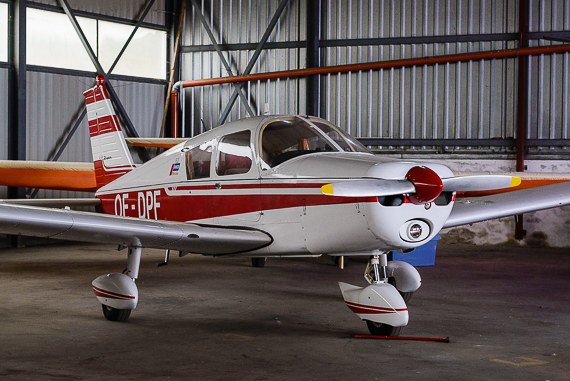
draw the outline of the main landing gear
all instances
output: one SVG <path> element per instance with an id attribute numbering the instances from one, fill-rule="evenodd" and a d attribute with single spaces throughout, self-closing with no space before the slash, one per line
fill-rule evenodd
<path id="1" fill-rule="evenodd" d="M 136 308 L 138 300 L 138 290 L 135 281 L 138 277 L 142 247 L 128 247 L 128 255 L 127 268 L 121 273 L 114 273 L 103 275 L 95 279 L 92 283 L 92 288 L 98 300 L 102 305 L 103 314 L 107 320 L 114 321 L 127 321 L 130 316 L 131 311 Z"/>
<path id="2" fill-rule="evenodd" d="M 408 322 L 408 310 L 404 298 L 410 299 L 412 293 L 418 289 L 421 283 L 421 279 L 416 269 L 407 263 L 399 261 L 387 261 L 387 252 L 375 251 L 367 267 L 364 276 L 370 285 L 364 288 L 339 282 L 343 297 L 348 307 L 358 316 L 367 323 L 368 329 L 372 335 L 387 336 L 398 336 L 401 330 Z"/>

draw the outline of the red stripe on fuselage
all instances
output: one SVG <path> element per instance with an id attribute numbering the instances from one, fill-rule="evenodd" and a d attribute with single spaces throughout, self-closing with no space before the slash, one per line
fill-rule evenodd
<path id="1" fill-rule="evenodd" d="M 133 169 L 133 167 L 127 166 L 122 166 L 118 168 L 106 168 L 104 165 L 102 160 L 95 160 L 94 163 L 94 169 L 97 187 L 99 188 L 122 176 Z"/>
<path id="2" fill-rule="evenodd" d="M 157 218 L 162 220 L 181 221 L 188 221 L 264 211 L 305 206 L 319 206 L 345 204 L 377 201 L 375 197 L 356 198 L 352 197 L 336 197 L 319 194 L 263 194 L 263 189 L 291 189 L 297 191 L 304 188 L 309 189 L 319 188 L 325 184 L 242 184 L 222 185 L 223 190 L 237 190 L 246 189 L 252 192 L 247 194 L 215 194 L 220 191 L 216 189 L 214 185 L 190 186 L 175 187 L 177 191 L 184 190 L 201 190 L 201 194 L 173 196 L 166 195 L 163 188 L 157 188 L 140 191 L 134 191 L 103 195 L 99 196 L 102 201 L 102 212 L 109 214 L 115 214 L 136 217 Z M 122 197 L 120 201 L 115 200 L 118 194 Z M 202 194 L 206 190 L 212 193 L 207 195 Z M 160 195 L 155 196 L 154 191 L 160 191 Z M 155 203 L 159 203 L 159 208 L 154 208 Z M 128 197 L 123 197 L 124 193 L 128 193 Z M 122 210 L 116 210 L 119 204 Z"/>

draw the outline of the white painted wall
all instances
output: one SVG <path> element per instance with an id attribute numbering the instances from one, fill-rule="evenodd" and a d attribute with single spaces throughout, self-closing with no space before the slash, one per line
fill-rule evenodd
<path id="1" fill-rule="evenodd" d="M 554 247 L 570 247 L 570 206 L 524 214 L 524 228 L 527 233 L 522 244 L 533 245 L 546 245 Z M 515 224 L 514 216 L 490 221 L 443 230 L 441 234 L 442 240 L 452 243 L 469 243 L 477 245 L 494 244 L 504 244 L 510 242 L 515 242 L 514 237 Z M 515 172 L 515 160 L 478 160 L 425 160 L 432 162 L 438 162 L 446 165 L 456 172 Z M 526 160 L 527 172 L 554 173 L 563 173 L 570 174 L 570 161 L 560 160 Z"/>

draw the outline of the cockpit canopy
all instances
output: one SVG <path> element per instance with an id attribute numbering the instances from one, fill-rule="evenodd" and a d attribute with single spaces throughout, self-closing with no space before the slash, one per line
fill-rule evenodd
<path id="1" fill-rule="evenodd" d="M 296 157 L 307 154 L 323 152 L 351 152 L 370 153 L 367 148 L 332 124 L 320 118 L 295 116 L 278 116 L 270 118 L 259 117 L 232 122 L 225 126 L 227 132 L 223 135 L 218 132 L 224 130 L 212 130 L 199 137 L 189 140 L 178 149 L 164 154 L 171 158 L 167 179 L 186 171 L 186 180 L 202 180 L 237 175 L 256 177 L 258 168 L 269 169 Z M 258 149 L 260 155 L 255 155 Z"/>
<path id="2" fill-rule="evenodd" d="M 321 119 L 312 117 L 284 117 L 267 123 L 260 132 L 260 141 L 262 166 L 274 167 L 295 157 L 311 153 L 322 152 L 362 152 L 369 153 L 368 149 L 333 125 Z"/>

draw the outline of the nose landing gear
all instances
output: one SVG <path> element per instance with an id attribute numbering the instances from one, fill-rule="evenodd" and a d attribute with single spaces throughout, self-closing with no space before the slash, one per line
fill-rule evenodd
<path id="1" fill-rule="evenodd" d="M 421 283 L 419 275 L 413 266 L 403 262 L 395 261 L 388 263 L 387 258 L 387 252 L 374 251 L 366 269 L 364 276 L 370 285 L 365 288 L 338 282 L 346 304 L 357 316 L 366 322 L 371 335 L 388 336 L 398 336 L 401 330 L 408 322 L 409 317 L 407 307 L 402 294 L 414 292 Z M 391 284 L 390 279 L 394 279 L 393 283 L 398 285 L 399 290 Z"/>

